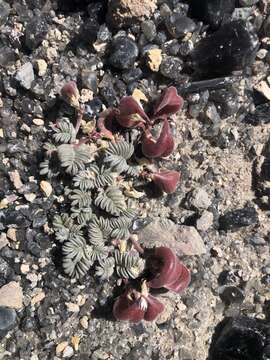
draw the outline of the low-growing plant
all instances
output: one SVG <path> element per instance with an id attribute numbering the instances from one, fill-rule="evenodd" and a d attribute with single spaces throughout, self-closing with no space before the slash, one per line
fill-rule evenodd
<path id="1" fill-rule="evenodd" d="M 164 169 L 154 172 L 141 161 L 136 162 L 135 151 L 140 146 L 143 156 L 152 159 L 170 155 L 175 147 L 168 116 L 174 114 L 182 107 L 183 101 L 174 87 L 169 87 L 160 98 L 151 115 L 147 115 L 139 103 L 132 97 L 126 97 L 121 100 L 118 108 L 107 109 L 84 131 L 84 108 L 80 103 L 80 95 L 76 83 L 70 82 L 63 87 L 61 93 L 63 100 L 76 109 L 77 117 L 76 125 L 69 118 L 60 118 L 52 127 L 52 142 L 45 143 L 45 159 L 40 165 L 40 173 L 50 178 L 56 178 L 66 184 L 63 196 L 66 211 L 54 217 L 53 226 L 56 240 L 62 244 L 63 268 L 66 274 L 77 279 L 83 277 L 91 269 L 101 281 L 114 279 L 125 288 L 123 294 L 116 299 L 113 310 L 115 318 L 122 320 L 139 321 L 143 319 L 150 321 L 163 311 L 164 306 L 155 297 L 150 294 L 151 288 L 164 288 L 180 293 L 189 285 L 190 273 L 169 248 L 143 249 L 129 231 L 139 208 L 139 198 L 145 195 L 133 186 L 134 180 L 151 181 L 161 192 L 170 193 L 175 192 L 181 173 Z M 138 136 L 131 143 L 124 137 L 126 129 L 138 128 Z M 154 136 L 155 126 L 162 124 L 158 136 Z"/>

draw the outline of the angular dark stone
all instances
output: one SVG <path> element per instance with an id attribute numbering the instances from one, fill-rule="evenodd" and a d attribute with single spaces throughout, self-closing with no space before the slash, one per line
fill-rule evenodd
<path id="1" fill-rule="evenodd" d="M 16 314 L 15 310 L 0 306 L 0 337 L 4 336 L 7 332 L 8 331 L 14 327 L 16 323 Z"/>
<path id="2" fill-rule="evenodd" d="M 223 21 L 231 15 L 235 8 L 235 0 L 204 0 L 206 1 L 190 0 L 190 12 L 192 17 L 202 21 L 210 25 L 214 28 L 218 27 Z"/>
<path id="3" fill-rule="evenodd" d="M 222 76 L 229 75 L 232 71 L 245 69 L 244 68 L 251 64 L 255 57 L 256 52 L 258 48 L 258 38 L 250 24 L 241 20 L 237 20 L 226 24 L 213 34 L 201 40 L 195 47 L 191 54 L 193 67 L 198 75 L 213 78 L 216 76 Z"/>
<path id="4" fill-rule="evenodd" d="M 255 208 L 250 206 L 247 206 L 247 207 L 230 211 L 220 217 L 219 222 L 219 229 L 222 230 L 236 230 L 242 227 L 245 227 L 257 223 L 258 219 L 258 215 Z"/>
<path id="5" fill-rule="evenodd" d="M 25 31 L 25 45 L 31 50 L 33 50 L 39 46 L 44 39 L 48 31 L 48 24 L 45 18 L 43 17 L 36 17 L 30 21 L 27 25 Z"/>
<path id="6" fill-rule="evenodd" d="M 4 25 L 6 22 L 8 18 L 10 11 L 10 7 L 8 3 L 4 1 L 1 1 L 0 4 L 0 26 Z"/>
<path id="7" fill-rule="evenodd" d="M 225 286 L 219 289 L 220 299 L 227 305 L 234 304 L 232 303 L 236 303 L 238 304 L 243 302 L 245 298 L 243 291 L 238 287 L 234 286 Z"/>
<path id="8" fill-rule="evenodd" d="M 264 124 L 268 124 L 270 121 L 270 103 L 264 103 L 266 104 L 261 104 L 257 106 L 254 113 L 251 113 L 247 114 L 244 121 L 249 124 L 256 126 L 257 125 Z"/>
<path id="9" fill-rule="evenodd" d="M 216 332 L 213 338 L 209 354 L 209 360 L 269 360 L 269 347 L 266 345 L 268 340 L 267 329 L 269 332 L 269 326 L 265 325 L 262 321 L 242 316 L 244 317 L 232 318 L 228 318 L 218 325 Z"/>
<path id="10" fill-rule="evenodd" d="M 156 29 L 155 23 L 151 20 L 146 20 L 148 21 L 144 21 L 141 25 L 141 28 L 143 32 L 143 33 L 148 41 L 153 41 L 157 34 Z"/>
<path id="11" fill-rule="evenodd" d="M 143 75 L 143 73 L 141 69 L 139 68 L 135 68 L 130 70 L 129 70 L 123 73 L 122 75 L 123 81 L 127 84 L 128 84 L 135 81 L 140 79 Z"/>
<path id="12" fill-rule="evenodd" d="M 160 73 L 165 77 L 176 81 L 181 79 L 181 75 L 180 73 L 182 69 L 183 65 L 183 63 L 178 57 L 168 56 L 163 59 L 163 60 L 160 67 Z"/>
<path id="13" fill-rule="evenodd" d="M 178 13 L 173 13 L 167 17 L 165 23 L 168 31 L 173 37 L 177 38 L 184 37 L 187 33 L 191 33 L 195 30 L 196 26 L 195 22 L 191 19 Z"/>
<path id="14" fill-rule="evenodd" d="M 239 101 L 236 92 L 232 89 L 221 89 L 210 92 L 209 100 L 214 102 L 218 111 L 219 115 L 223 118 L 225 118 L 233 115 L 236 114 L 240 107 Z"/>
<path id="15" fill-rule="evenodd" d="M 128 37 L 122 36 L 121 36 L 114 39 L 111 45 L 110 51 L 109 62 L 110 64 L 116 68 L 121 70 L 126 69 L 132 68 L 139 54 L 139 52 L 138 48 L 136 44 L 133 40 Z"/>

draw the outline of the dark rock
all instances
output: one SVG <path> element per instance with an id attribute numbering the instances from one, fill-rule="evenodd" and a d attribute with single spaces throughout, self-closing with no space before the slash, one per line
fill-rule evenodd
<path id="1" fill-rule="evenodd" d="M 225 286 L 219 289 L 220 299 L 227 305 L 234 304 L 232 303 L 236 303 L 238 304 L 243 302 L 245 298 L 243 291 L 239 288 L 235 286 Z"/>
<path id="2" fill-rule="evenodd" d="M 10 8 L 9 4 L 7 2 L 3 1 L 1 1 L 0 4 L 0 26 L 4 25 L 5 24 L 7 20 L 11 9 Z"/>
<path id="3" fill-rule="evenodd" d="M 131 83 L 142 78 L 143 74 L 142 70 L 139 68 L 133 68 L 135 69 L 131 69 L 125 72 L 123 72 L 122 77 L 124 82 L 127 84 Z"/>
<path id="4" fill-rule="evenodd" d="M 190 8 L 191 16 L 206 23 L 210 25 L 214 28 L 218 27 L 224 20 L 230 16 L 235 8 L 235 0 L 211 0 L 205 1 L 191 0 L 190 4 Z"/>
<path id="5" fill-rule="evenodd" d="M 241 70 L 252 63 L 255 57 L 258 46 L 258 38 L 253 29 L 250 23 L 239 20 L 224 24 L 219 30 L 200 41 L 195 47 L 191 54 L 193 66 L 197 73 L 207 77 L 211 77 L 227 75 L 236 70 Z"/>
<path id="6" fill-rule="evenodd" d="M 141 231 L 141 230 L 152 222 L 152 219 L 150 218 L 137 218 L 139 219 L 135 219 L 132 225 L 132 231 L 135 233 Z"/>
<path id="7" fill-rule="evenodd" d="M 121 70 L 126 69 L 132 68 L 139 54 L 139 52 L 138 48 L 136 44 L 133 40 L 128 37 L 123 36 L 119 36 L 113 40 L 110 50 L 109 63 L 116 68 Z"/>
<path id="8" fill-rule="evenodd" d="M 5 336 L 5 334 L 15 326 L 16 322 L 16 314 L 15 310 L 0 306 L 0 337 Z"/>
<path id="9" fill-rule="evenodd" d="M 255 246 L 261 246 L 266 245 L 266 240 L 265 240 L 263 235 L 261 234 L 256 234 L 252 236 L 251 236 L 249 240 L 250 243 Z"/>
<path id="10" fill-rule="evenodd" d="M 83 87 L 89 89 L 95 93 L 96 95 L 98 86 L 97 74 L 95 72 L 88 69 L 83 69 L 81 73 L 81 77 L 82 85 Z"/>
<path id="11" fill-rule="evenodd" d="M 270 35 L 270 15 L 269 15 L 264 22 L 263 26 L 264 34 L 265 36 L 269 37 Z"/>
<path id="12" fill-rule="evenodd" d="M 232 89 L 222 89 L 218 90 L 210 91 L 209 100 L 214 103 L 221 118 L 225 118 L 233 115 L 236 114 L 239 109 L 240 106 L 236 92 Z"/>
<path id="13" fill-rule="evenodd" d="M 209 354 L 209 360 L 266 360 L 270 358 L 266 354 L 267 348 L 265 347 L 267 338 L 267 331 L 268 327 L 262 322 L 253 318 L 243 317 L 236 318 L 228 318 L 218 325 L 216 332 L 213 338 Z"/>
<path id="14" fill-rule="evenodd" d="M 168 16 L 165 22 L 168 31 L 173 37 L 177 38 L 184 37 L 187 33 L 191 33 L 195 30 L 196 26 L 195 22 L 191 19 L 178 13 L 172 13 L 172 14 Z"/>
<path id="15" fill-rule="evenodd" d="M 4 46 L 0 48 L 0 66 L 2 67 L 6 67 L 10 66 L 14 64 L 18 58 L 18 56 L 14 50 L 14 49 L 11 48 L 7 46 Z"/>
<path id="16" fill-rule="evenodd" d="M 148 21 L 145 21 L 141 24 L 141 28 L 143 32 L 144 35 L 148 41 L 153 41 L 157 34 L 156 29 L 155 23 L 151 20 L 146 20 Z"/>
<path id="17" fill-rule="evenodd" d="M 258 215 L 255 208 L 250 206 L 247 206 L 247 207 L 230 211 L 220 217 L 219 222 L 219 226 L 220 230 L 236 230 L 242 227 L 245 227 L 257 223 L 258 219 Z"/>
<path id="18" fill-rule="evenodd" d="M 155 43 L 159 45 L 161 45 L 167 41 L 167 34 L 166 36 L 165 32 L 161 32 L 163 31 L 159 32 L 158 32 L 154 40 Z"/>
<path id="19" fill-rule="evenodd" d="M 180 43 L 179 45 L 178 40 L 174 39 L 174 40 L 169 41 L 164 44 L 163 44 L 162 48 L 163 52 L 169 55 L 173 55 L 173 56 L 177 55 L 180 49 Z"/>
<path id="20" fill-rule="evenodd" d="M 161 74 L 165 77 L 176 81 L 181 79 L 181 77 L 182 77 L 180 73 L 182 69 L 183 65 L 183 62 L 177 57 L 170 56 L 166 56 L 162 61 L 162 62 L 160 66 L 160 70 Z"/>
<path id="21" fill-rule="evenodd" d="M 247 123 L 255 126 L 257 125 L 266 124 L 270 122 L 270 103 L 264 103 L 266 104 L 261 104 L 256 107 L 254 112 L 252 113 L 247 114 L 244 120 Z"/>
<path id="22" fill-rule="evenodd" d="M 38 17 L 34 17 L 27 25 L 25 31 L 25 45 L 31 50 L 33 50 L 37 48 L 41 43 L 44 39 L 48 31 L 48 24 L 45 18 L 40 16 Z"/>
<path id="23" fill-rule="evenodd" d="M 110 41 L 110 40 L 112 36 L 112 34 L 108 28 L 105 24 L 102 24 L 99 28 L 97 35 L 97 40 L 100 42 L 106 42 Z"/>

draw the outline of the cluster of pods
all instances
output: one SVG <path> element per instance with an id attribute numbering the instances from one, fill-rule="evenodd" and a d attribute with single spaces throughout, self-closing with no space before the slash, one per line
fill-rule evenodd
<path id="1" fill-rule="evenodd" d="M 146 260 L 147 268 L 149 272 L 149 280 L 142 280 L 140 283 L 140 289 L 136 289 L 134 286 L 128 285 L 122 295 L 117 298 L 114 304 L 113 311 L 114 317 L 118 320 L 127 320 L 133 322 L 138 322 L 142 320 L 151 321 L 155 320 L 158 315 L 164 310 L 164 306 L 157 298 L 150 294 L 150 290 L 164 288 L 180 294 L 187 288 L 190 282 L 190 273 L 186 266 L 182 264 L 176 255 L 167 247 L 158 247 L 151 251 Z"/>

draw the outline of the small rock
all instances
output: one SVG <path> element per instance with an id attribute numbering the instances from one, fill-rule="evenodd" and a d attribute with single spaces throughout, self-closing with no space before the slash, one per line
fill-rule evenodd
<path id="1" fill-rule="evenodd" d="M 8 239 L 13 241 L 16 242 L 17 240 L 17 235 L 16 237 L 17 231 L 15 228 L 9 228 L 7 232 L 7 237 Z"/>
<path id="2" fill-rule="evenodd" d="M 16 309 L 21 309 L 23 306 L 23 294 L 22 289 L 19 283 L 13 281 L 5 285 L 0 288 L 0 306 L 3 306 Z"/>
<path id="3" fill-rule="evenodd" d="M 270 15 L 269 15 L 264 22 L 263 27 L 264 32 L 265 36 L 270 37 Z"/>
<path id="4" fill-rule="evenodd" d="M 147 55 L 147 64 L 150 69 L 154 72 L 158 72 L 162 61 L 162 50 L 157 48 L 152 49 L 148 50 Z"/>
<path id="5" fill-rule="evenodd" d="M 82 89 L 81 92 L 80 100 L 83 104 L 88 102 L 92 100 L 93 100 L 93 94 L 94 94 L 92 90 L 86 89 Z"/>
<path id="6" fill-rule="evenodd" d="M 136 44 L 131 38 L 124 36 L 119 36 L 114 39 L 111 45 L 109 60 L 109 63 L 116 68 L 121 70 L 126 69 L 132 68 L 139 54 L 139 52 L 138 48 Z"/>
<path id="7" fill-rule="evenodd" d="M 32 19 L 32 20 L 28 22 L 25 31 L 25 43 L 27 47 L 31 50 L 33 50 L 39 46 L 44 39 L 47 34 L 48 30 L 48 24 L 45 18 L 41 16 L 37 16 Z"/>
<path id="8" fill-rule="evenodd" d="M 227 305 L 233 304 L 234 303 L 238 303 L 238 304 L 243 302 L 245 298 L 243 291 L 238 287 L 234 286 L 222 286 L 219 290 L 220 297 L 223 302 Z"/>
<path id="9" fill-rule="evenodd" d="M 19 170 L 15 170 L 11 172 L 9 172 L 9 176 L 11 181 L 16 189 L 19 190 L 23 185 L 22 181 L 21 180 L 20 175 L 18 171 Z"/>
<path id="10" fill-rule="evenodd" d="M 136 90 L 135 88 L 132 94 L 132 97 L 140 104 L 141 101 L 148 102 L 148 100 L 144 93 L 139 89 L 136 88 Z"/>
<path id="11" fill-rule="evenodd" d="M 146 20 L 148 21 L 144 21 L 141 25 L 141 28 L 144 34 L 148 41 L 153 41 L 157 34 L 156 29 L 155 23 L 151 20 Z"/>
<path id="12" fill-rule="evenodd" d="M 261 246 L 266 245 L 266 240 L 265 240 L 263 235 L 259 234 L 254 234 L 256 235 L 251 236 L 249 240 L 252 245 L 257 246 Z"/>
<path id="13" fill-rule="evenodd" d="M 30 202 L 32 203 L 36 198 L 36 194 L 32 193 L 28 193 L 30 194 L 24 194 L 25 199 Z"/>
<path id="14" fill-rule="evenodd" d="M 8 3 L 2 0 L 0 2 L 0 26 L 4 25 L 8 19 L 9 14 L 11 9 Z"/>
<path id="15" fill-rule="evenodd" d="M 197 220 L 196 225 L 197 229 L 200 231 L 207 231 L 213 224 L 213 217 L 214 219 L 213 213 L 212 213 L 208 211 L 204 211 L 199 219 Z"/>
<path id="16" fill-rule="evenodd" d="M 30 266 L 27 264 L 22 264 L 20 268 L 21 273 L 23 274 L 27 274 L 30 270 Z"/>
<path id="17" fill-rule="evenodd" d="M 71 346 L 67 346 L 64 350 L 62 356 L 64 358 L 68 358 L 72 356 L 73 356 L 74 352 L 73 348 Z"/>
<path id="18" fill-rule="evenodd" d="M 181 73 L 180 75 L 183 66 L 183 62 L 178 57 L 168 56 L 167 56 L 163 58 L 163 59 L 160 66 L 160 73 L 165 77 L 176 81 L 181 79 Z"/>
<path id="19" fill-rule="evenodd" d="M 79 336 L 72 336 L 71 341 L 72 344 L 75 351 L 78 351 L 79 348 L 80 338 Z"/>
<path id="20" fill-rule="evenodd" d="M 53 190 L 52 186 L 49 182 L 42 180 L 40 183 L 40 187 L 44 194 L 48 197 L 52 194 Z"/>
<path id="21" fill-rule="evenodd" d="M 7 237 L 5 233 L 1 233 L 0 236 L 0 250 L 6 246 L 7 244 L 8 246 L 8 241 Z"/>
<path id="22" fill-rule="evenodd" d="M 191 33 L 195 30 L 196 26 L 195 22 L 191 19 L 178 13 L 173 13 L 167 17 L 166 22 L 166 26 L 168 31 L 173 37 L 177 38 L 184 37 L 186 34 Z"/>
<path id="23" fill-rule="evenodd" d="M 39 126 L 43 126 L 44 124 L 44 120 L 37 118 L 36 118 L 32 120 L 34 125 Z"/>
<path id="24" fill-rule="evenodd" d="M 191 194 L 189 199 L 189 203 L 190 207 L 198 210 L 207 209 L 208 209 L 211 204 L 211 200 L 207 192 L 202 188 L 197 188 L 199 189 L 195 189 Z"/>
<path id="25" fill-rule="evenodd" d="M 258 215 L 255 208 L 250 206 L 247 206 L 247 207 L 240 209 L 229 211 L 227 213 L 220 217 L 219 222 L 220 231 L 221 230 L 236 230 L 242 227 L 246 227 L 247 226 L 256 224 L 258 221 Z"/>
<path id="26" fill-rule="evenodd" d="M 28 90 L 31 88 L 31 85 L 35 78 L 34 74 L 33 65 L 32 66 L 31 62 L 27 62 L 19 69 L 16 75 L 16 79 L 20 84 L 23 87 Z"/>
<path id="27" fill-rule="evenodd" d="M 134 23 L 150 17 L 156 9 L 157 5 L 157 0 L 109 0 L 108 7 L 107 19 L 114 27 L 120 28 L 126 26 L 130 27 L 132 23 Z"/>
<path id="28" fill-rule="evenodd" d="M 31 299 L 31 305 L 34 305 L 41 302 L 45 297 L 46 296 L 44 292 L 42 292 L 44 291 L 40 292 Z"/>
<path id="29" fill-rule="evenodd" d="M 89 321 L 87 316 L 83 316 L 80 320 L 80 324 L 85 330 L 88 329 L 88 321 Z"/>
<path id="30" fill-rule="evenodd" d="M 72 303 L 65 303 L 66 306 L 68 311 L 71 312 L 76 313 L 74 312 L 78 312 L 80 311 L 80 307 L 76 304 Z"/>
<path id="31" fill-rule="evenodd" d="M 16 314 L 15 310 L 5 307 L 0 306 L 0 336 L 6 334 L 6 332 L 14 327 L 16 323 Z"/>
<path id="32" fill-rule="evenodd" d="M 68 342 L 66 341 L 59 343 L 56 347 L 56 355 L 60 355 L 67 347 L 68 346 Z"/>
<path id="33" fill-rule="evenodd" d="M 255 91 L 256 90 L 263 95 L 266 99 L 270 100 L 270 87 L 266 81 L 262 81 L 260 82 L 254 86 Z"/>
<path id="34" fill-rule="evenodd" d="M 47 63 L 46 61 L 42 59 L 38 59 L 37 61 L 36 59 L 36 66 L 38 73 L 39 76 L 41 77 L 45 76 L 45 75 L 47 71 Z"/>
<path id="35" fill-rule="evenodd" d="M 95 72 L 88 69 L 83 69 L 81 73 L 81 76 L 82 86 L 92 91 L 96 94 L 97 92 L 98 84 L 97 75 Z"/>
<path id="36" fill-rule="evenodd" d="M 180 251 L 185 255 L 193 256 L 194 255 L 201 255 L 206 253 L 206 248 L 202 238 L 201 237 L 197 230 L 193 227 L 182 225 L 183 226 L 179 226 L 178 238 Z"/>

